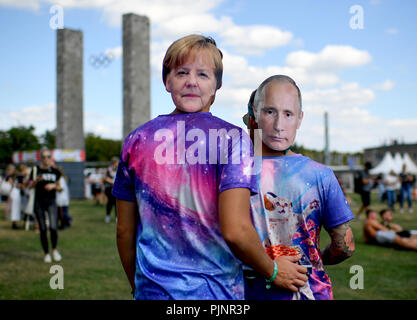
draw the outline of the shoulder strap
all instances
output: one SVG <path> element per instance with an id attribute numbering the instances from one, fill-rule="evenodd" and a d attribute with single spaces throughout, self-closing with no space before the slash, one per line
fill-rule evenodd
<path id="1" fill-rule="evenodd" d="M 32 180 L 35 180 L 37 175 L 37 165 L 35 165 L 32 170 Z"/>

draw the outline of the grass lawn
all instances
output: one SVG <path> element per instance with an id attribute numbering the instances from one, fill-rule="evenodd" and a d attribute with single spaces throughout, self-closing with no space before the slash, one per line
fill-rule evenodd
<path id="1" fill-rule="evenodd" d="M 47 264 L 43 262 L 43 255 L 38 234 L 33 230 L 28 231 L 11 229 L 11 222 L 4 220 L 4 203 L 0 203 L 0 299 L 77 299 L 81 300 L 98 299 L 130 299 L 130 288 L 119 259 L 115 238 L 115 222 L 104 224 L 105 207 L 93 205 L 90 201 L 72 201 L 70 208 L 70 214 L 74 220 L 72 228 L 59 231 L 59 249 L 64 259 L 59 263 Z M 353 220 L 351 224 L 355 235 L 356 249 L 354 256 L 348 260 L 336 266 L 327 266 L 326 269 L 333 283 L 335 299 L 417 299 L 417 252 L 406 251 L 367 245 L 363 241 L 362 231 L 363 215 L 361 223 Z M 49 272 L 50 267 L 55 264 L 62 265 L 64 272 L 64 290 L 51 290 L 49 283 L 52 276 Z M 417 230 L 417 203 L 415 213 L 394 214 L 394 220 L 405 228 Z M 351 290 L 349 283 L 354 274 L 349 271 L 354 264 L 363 267 L 364 289 Z M 321 242 L 323 248 L 330 241 L 326 232 L 322 229 Z M 357 196 L 353 195 L 352 211 L 357 212 L 359 200 Z M 384 207 L 373 198 L 374 208 L 379 209 Z"/>
<path id="2" fill-rule="evenodd" d="M 59 232 L 58 248 L 63 258 L 61 262 L 49 264 L 43 263 L 43 253 L 40 243 L 39 234 L 34 231 L 16 230 L 11 230 L 11 222 L 4 220 L 4 202 L 0 208 L 0 299 L 131 299 L 130 287 L 121 265 L 116 246 L 116 225 L 114 221 L 108 224 L 104 223 L 105 210 L 104 206 L 95 206 L 89 201 L 71 201 L 70 214 L 74 221 L 72 227 Z M 54 274 L 49 273 L 50 267 L 55 264 L 62 265 L 64 272 L 64 290 L 51 290 L 49 283 L 51 278 Z"/>
<path id="3" fill-rule="evenodd" d="M 354 255 L 340 264 L 332 266 L 325 266 L 326 271 L 329 275 L 332 281 L 334 290 L 334 298 L 343 300 L 390 299 L 414 300 L 417 299 L 417 251 L 412 251 L 400 250 L 365 244 L 363 238 L 363 222 L 365 218 L 365 214 L 361 213 L 361 221 L 352 220 L 350 223 L 354 234 L 356 249 Z M 405 229 L 417 229 L 417 203 L 414 201 L 415 212 L 411 214 L 407 212 L 407 206 L 404 214 L 399 214 L 399 208 L 397 203 L 397 212 L 393 214 L 394 221 Z M 350 270 L 352 266 L 361 266 L 363 270 L 363 289 L 351 289 L 350 284 L 351 278 L 358 274 L 353 269 L 351 274 Z M 372 194 L 372 203 L 371 207 L 378 211 L 386 207 L 385 205 L 378 202 L 376 194 Z M 354 214 L 359 210 L 360 200 L 357 194 L 351 196 L 353 201 L 351 208 Z M 325 247 L 331 240 L 325 230 L 321 231 L 321 248 Z"/>

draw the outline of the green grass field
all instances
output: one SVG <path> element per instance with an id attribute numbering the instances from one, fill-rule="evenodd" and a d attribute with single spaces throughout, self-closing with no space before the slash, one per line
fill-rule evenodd
<path id="1" fill-rule="evenodd" d="M 43 262 L 43 255 L 38 234 L 33 229 L 29 231 L 11 229 L 11 223 L 4 218 L 4 203 L 0 204 L 0 299 L 76 299 L 80 300 L 113 299 L 130 299 L 130 289 L 119 259 L 116 244 L 116 225 L 114 221 L 108 225 L 104 223 L 104 206 L 94 206 L 90 201 L 72 201 L 70 208 L 70 213 L 74 220 L 72 227 L 59 232 L 59 249 L 64 259 L 59 263 L 47 264 Z M 341 264 L 333 266 L 327 266 L 326 269 L 333 283 L 335 299 L 353 300 L 358 299 L 417 299 L 417 252 L 406 251 L 367 245 L 363 241 L 362 231 L 363 215 L 361 223 L 353 220 L 351 224 L 355 235 L 356 249 L 354 256 Z M 49 273 L 50 267 L 55 264 L 62 265 L 64 272 L 64 289 L 51 290 L 49 283 L 53 274 Z M 417 229 L 417 211 L 412 214 L 394 214 L 394 220 L 405 228 Z M 350 289 L 350 279 L 357 274 L 350 273 L 350 268 L 355 265 L 363 267 L 364 289 Z M 326 231 L 321 231 L 321 243 L 323 248 L 330 241 Z M 353 195 L 352 211 L 356 212 L 358 208 L 355 202 L 359 203 L 357 196 Z M 380 210 L 384 206 L 377 203 L 374 198 L 374 208 Z"/>

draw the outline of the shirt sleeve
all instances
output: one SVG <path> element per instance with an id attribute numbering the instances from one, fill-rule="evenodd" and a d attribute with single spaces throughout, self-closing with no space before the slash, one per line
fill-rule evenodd
<path id="1" fill-rule="evenodd" d="M 219 174 L 220 174 L 219 181 L 219 194 L 226 190 L 234 188 L 248 188 L 252 194 L 256 193 L 256 175 L 253 174 L 252 165 L 253 167 L 253 149 L 252 142 L 246 132 L 241 129 L 238 132 L 239 136 L 236 139 L 233 135 L 231 138 L 232 142 L 228 146 L 227 153 L 228 151 L 227 164 L 221 164 Z"/>
<path id="2" fill-rule="evenodd" d="M 32 168 L 29 175 L 28 181 L 31 182 L 35 180 L 34 176 L 33 178 L 34 170 L 33 168 Z"/>
<path id="3" fill-rule="evenodd" d="M 39 170 L 39 169 L 36 165 L 33 167 L 32 168 L 29 175 L 29 182 L 31 182 L 35 180 L 37 180 L 35 179 L 38 177 L 34 176 L 35 172 L 34 173 L 36 167 L 36 173 L 37 175 Z"/>
<path id="4" fill-rule="evenodd" d="M 62 176 L 61 172 L 57 169 L 55 169 L 56 171 L 55 170 L 56 174 L 56 178 L 57 176 L 56 181 L 59 182 L 61 176 Z"/>
<path id="5" fill-rule="evenodd" d="M 115 181 L 113 186 L 112 193 L 116 198 L 123 200 L 132 202 L 136 202 L 135 188 L 134 177 L 134 172 L 129 167 L 129 153 L 125 152 L 126 146 L 124 146 L 117 170 L 116 175 Z"/>
<path id="6" fill-rule="evenodd" d="M 333 172 L 331 169 L 327 169 L 331 171 L 329 175 L 328 182 L 325 193 L 324 214 L 324 226 L 326 230 L 328 230 L 336 226 L 340 225 L 349 221 L 354 218 L 353 214 L 346 200 L 342 190 Z"/>

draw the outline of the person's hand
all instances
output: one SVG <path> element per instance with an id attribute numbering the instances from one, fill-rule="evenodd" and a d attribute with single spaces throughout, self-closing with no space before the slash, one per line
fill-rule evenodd
<path id="1" fill-rule="evenodd" d="M 296 256 L 281 256 L 275 259 L 278 265 L 278 273 L 275 279 L 274 284 L 282 288 L 290 290 L 294 292 L 298 292 L 298 287 L 303 287 L 309 278 L 306 276 L 307 268 L 297 264 L 296 262 L 300 260 L 302 256 L 298 255 Z"/>
<path id="2" fill-rule="evenodd" d="M 56 188 L 56 185 L 54 183 L 50 183 L 45 185 L 45 190 L 50 191 Z"/>

